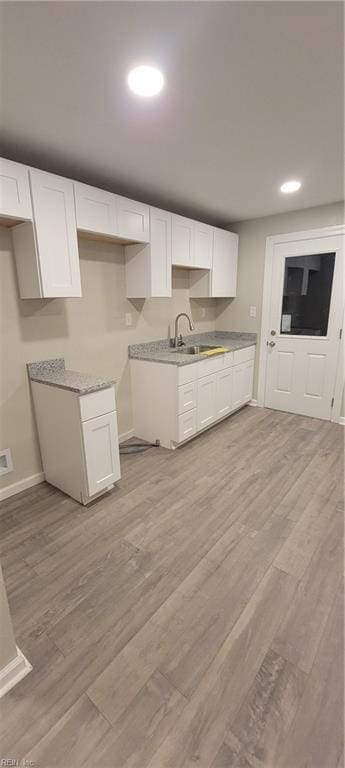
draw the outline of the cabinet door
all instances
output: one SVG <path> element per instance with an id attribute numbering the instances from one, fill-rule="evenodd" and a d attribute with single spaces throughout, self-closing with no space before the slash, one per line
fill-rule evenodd
<path id="1" fill-rule="evenodd" d="M 115 236 L 117 232 L 116 214 L 117 206 L 117 196 L 108 192 L 84 184 L 76 183 L 74 187 L 75 192 L 77 228 L 84 231 L 102 234 L 104 235 Z"/>
<path id="2" fill-rule="evenodd" d="M 130 240 L 134 240 L 140 242 L 148 242 L 150 238 L 150 234 L 149 207 L 141 203 L 123 197 L 117 196 L 117 222 L 118 236 Z"/>
<path id="3" fill-rule="evenodd" d="M 234 366 L 232 370 L 233 372 L 233 389 L 232 410 L 239 407 L 252 399 L 253 384 L 254 360 L 250 360 Z"/>
<path id="4" fill-rule="evenodd" d="M 232 370 L 233 374 L 233 386 L 232 393 L 233 391 L 232 402 L 232 408 L 235 409 L 239 407 L 243 404 L 244 380 L 244 363 L 233 366 Z"/>
<path id="5" fill-rule="evenodd" d="M 232 377 L 233 375 L 232 368 L 227 368 L 216 374 L 216 418 L 221 418 L 231 412 L 232 408 Z"/>
<path id="6" fill-rule="evenodd" d="M 182 216 L 173 215 L 172 222 L 172 264 L 178 266 L 192 267 L 194 262 L 194 257 L 193 253 L 194 249 L 194 222 Z"/>
<path id="7" fill-rule="evenodd" d="M 77 238 L 73 182 L 68 180 L 42 171 L 30 170 L 30 180 L 31 186 L 38 261 L 40 272 L 42 297 L 58 297 L 81 296 L 79 258 Z"/>
<path id="8" fill-rule="evenodd" d="M 89 496 L 92 496 L 117 481 L 120 477 L 120 468 L 116 411 L 94 418 L 82 423 L 82 429 L 87 483 Z"/>
<path id="9" fill-rule="evenodd" d="M 243 364 L 243 402 L 248 402 L 252 399 L 253 391 L 253 385 L 254 365 L 254 361 L 250 360 Z"/>
<path id="10" fill-rule="evenodd" d="M 206 269 L 211 269 L 212 263 L 213 235 L 213 228 L 205 224 L 198 222 L 194 222 L 194 266 Z"/>
<path id="11" fill-rule="evenodd" d="M 216 373 L 198 380 L 197 403 L 197 429 L 200 430 L 206 427 L 214 421 L 216 413 Z"/>
<path id="12" fill-rule="evenodd" d="M 211 293 L 212 297 L 236 297 L 237 270 L 238 248 L 238 235 L 220 229 L 214 228 L 213 253 L 213 257 L 211 287 Z"/>
<path id="13" fill-rule="evenodd" d="M 29 182 L 28 169 L 26 166 L 20 164 L 6 159 L 0 158 L 0 216 L 17 219 L 32 220 L 32 211 Z"/>
<path id="14" fill-rule="evenodd" d="M 157 297 L 171 297 L 172 245 L 172 217 L 170 213 L 153 208 L 150 208 L 150 249 L 151 259 L 150 263 L 151 269 L 151 288 L 152 296 Z"/>

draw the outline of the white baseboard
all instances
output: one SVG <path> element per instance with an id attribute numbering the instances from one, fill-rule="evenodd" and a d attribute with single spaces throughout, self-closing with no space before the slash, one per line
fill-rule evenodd
<path id="1" fill-rule="evenodd" d="M 17 648 L 17 656 L 5 667 L 0 672 L 0 698 L 2 697 L 28 674 L 32 670 L 32 666 L 21 652 L 19 648 Z"/>
<path id="2" fill-rule="evenodd" d="M 345 426 L 345 417 L 341 416 L 340 416 L 338 420 L 338 423 L 341 425 Z"/>
<path id="3" fill-rule="evenodd" d="M 10 497 L 44 481 L 45 477 L 43 472 L 41 472 L 23 479 L 10 485 L 6 486 L 0 490 L 0 501 Z"/>
<path id="4" fill-rule="evenodd" d="M 134 429 L 132 429 L 119 435 L 119 442 L 120 444 L 133 437 L 134 435 Z"/>
<path id="5" fill-rule="evenodd" d="M 257 399 L 251 399 L 253 400 L 249 401 L 248 405 L 256 407 L 257 405 L 258 407 L 258 403 Z"/>

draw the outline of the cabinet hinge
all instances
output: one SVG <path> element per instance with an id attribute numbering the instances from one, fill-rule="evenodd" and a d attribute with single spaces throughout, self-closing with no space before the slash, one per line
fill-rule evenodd
<path id="1" fill-rule="evenodd" d="M 334 397 L 332 397 L 331 404 L 331 408 L 333 408 L 334 404 Z"/>
<path id="2" fill-rule="evenodd" d="M 339 339 L 343 338 L 342 337 L 343 329 L 341 328 L 339 332 Z"/>

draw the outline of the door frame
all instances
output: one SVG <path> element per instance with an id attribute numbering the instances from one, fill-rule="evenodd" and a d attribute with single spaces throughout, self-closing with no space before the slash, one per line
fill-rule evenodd
<path id="1" fill-rule="evenodd" d="M 266 373 L 268 352 L 266 341 L 270 327 L 270 307 L 272 272 L 274 247 L 281 243 L 286 243 L 298 240 L 317 239 L 337 235 L 345 235 L 345 225 L 337 225 L 303 231 L 297 231 L 285 234 L 269 236 L 266 239 L 262 309 L 259 352 L 257 405 L 264 408 L 265 400 Z M 344 353 L 345 311 L 344 290 L 343 292 L 343 331 L 342 340 L 339 345 L 334 394 L 334 403 L 331 418 L 332 422 L 344 423 L 340 413 L 344 381 L 344 367 L 345 357 Z M 343 280 L 345 286 L 345 256 L 342 264 Z"/>

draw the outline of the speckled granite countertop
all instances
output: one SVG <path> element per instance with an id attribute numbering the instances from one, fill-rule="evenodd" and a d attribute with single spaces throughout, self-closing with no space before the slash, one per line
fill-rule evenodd
<path id="1" fill-rule="evenodd" d="M 66 370 L 64 358 L 53 359 L 34 362 L 27 364 L 29 378 L 33 381 L 69 390 L 78 394 L 83 395 L 113 386 L 114 382 L 95 376 L 70 370 Z"/>
<path id="2" fill-rule="evenodd" d="M 193 355 L 183 354 L 183 347 L 179 353 L 169 346 L 169 340 L 160 340 L 160 341 L 131 345 L 128 349 L 130 358 L 155 362 L 171 364 L 180 366 L 194 363 L 205 359 L 205 355 L 199 354 Z M 215 331 L 189 335 L 183 337 L 186 346 L 205 344 L 213 346 L 225 347 L 232 351 L 255 345 L 257 340 L 257 334 L 253 333 L 248 333 Z"/>

